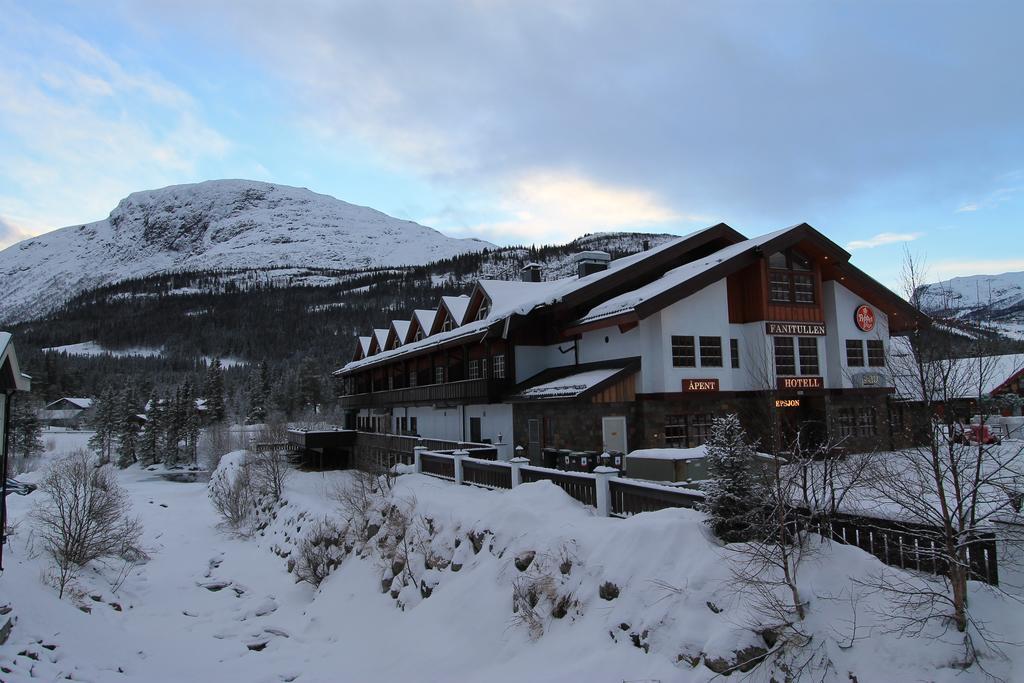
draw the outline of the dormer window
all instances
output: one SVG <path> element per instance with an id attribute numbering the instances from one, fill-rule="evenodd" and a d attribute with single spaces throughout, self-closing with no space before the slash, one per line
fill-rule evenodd
<path id="1" fill-rule="evenodd" d="M 490 303 L 488 299 L 484 298 L 481 302 L 475 318 L 478 322 L 486 319 L 490 314 Z"/>
<path id="2" fill-rule="evenodd" d="M 815 303 L 815 292 L 811 261 L 800 252 L 795 249 L 791 249 L 771 254 L 768 258 L 770 293 L 770 301 L 774 303 L 786 303 L 809 304 Z"/>
<path id="3" fill-rule="evenodd" d="M 424 339 L 424 334 L 422 330 L 423 329 L 417 329 L 417 330 L 414 336 L 414 341 L 419 341 L 423 339 Z"/>
<path id="4" fill-rule="evenodd" d="M 450 317 L 446 316 L 442 324 L 442 332 L 447 332 L 453 330 L 453 322 Z"/>
<path id="5" fill-rule="evenodd" d="M 395 339 L 392 343 L 390 348 L 393 350 L 399 348 L 400 344 L 399 340 Z"/>

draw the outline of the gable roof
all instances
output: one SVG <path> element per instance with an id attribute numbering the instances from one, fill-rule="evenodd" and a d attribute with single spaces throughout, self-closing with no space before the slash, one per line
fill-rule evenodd
<path id="1" fill-rule="evenodd" d="M 385 345 L 388 335 L 389 329 L 385 328 L 378 328 L 373 330 L 373 333 L 370 338 L 370 344 L 367 356 L 374 356 L 385 350 Z"/>
<path id="2" fill-rule="evenodd" d="M 463 294 L 458 296 L 442 296 L 441 299 L 443 304 L 448 310 L 456 326 L 461 325 L 464 321 L 466 310 L 468 308 L 470 300 L 468 296 Z"/>
<path id="3" fill-rule="evenodd" d="M 414 331 L 418 329 L 422 330 L 424 336 L 429 335 L 432 326 L 437 313 L 437 309 L 415 309 L 413 313 L 409 328 L 406 336 L 405 343 L 409 343 L 413 341 Z"/>
<path id="4" fill-rule="evenodd" d="M 808 224 L 804 223 L 736 243 L 666 272 L 663 276 L 646 285 L 611 298 L 597 305 L 584 314 L 566 334 L 571 334 L 615 324 L 638 321 L 755 262 L 762 257 L 788 248 L 802 242 L 811 242 L 820 251 L 839 275 L 845 285 L 847 275 L 858 282 L 861 290 L 870 292 L 869 299 L 889 314 L 891 326 L 901 330 L 900 323 L 911 325 L 921 318 L 920 313 L 905 301 L 858 269 L 846 263 L 851 255 Z"/>
<path id="5" fill-rule="evenodd" d="M 31 386 L 31 377 L 21 372 L 14 346 L 12 335 L 6 332 L 0 332 L 0 390 L 9 391 L 29 391 Z"/>
<path id="6" fill-rule="evenodd" d="M 410 320 L 395 320 L 391 322 L 387 339 L 387 347 L 390 347 L 393 339 L 397 339 L 400 347 L 404 343 L 410 324 Z"/>
<path id="7" fill-rule="evenodd" d="M 369 353 L 371 341 L 371 337 L 367 336 L 360 336 L 357 340 L 357 344 L 353 356 L 353 360 L 360 360 L 366 357 Z"/>

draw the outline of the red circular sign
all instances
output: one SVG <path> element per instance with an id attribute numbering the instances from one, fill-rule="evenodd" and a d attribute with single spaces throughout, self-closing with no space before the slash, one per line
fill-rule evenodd
<path id="1" fill-rule="evenodd" d="M 868 332 L 872 331 L 875 325 L 875 315 L 872 309 L 866 305 L 860 305 L 855 312 L 855 322 L 857 326 L 861 331 Z"/>

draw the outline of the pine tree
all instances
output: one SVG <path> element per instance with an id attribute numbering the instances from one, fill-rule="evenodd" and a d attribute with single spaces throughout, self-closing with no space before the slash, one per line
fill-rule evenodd
<path id="1" fill-rule="evenodd" d="M 105 464 L 110 462 L 118 425 L 118 419 L 117 402 L 112 389 L 108 386 L 103 391 L 97 402 L 97 406 L 93 421 L 94 434 L 88 439 L 88 445 L 99 457 L 100 463 Z"/>
<path id="2" fill-rule="evenodd" d="M 197 447 L 200 430 L 199 416 L 197 410 L 196 400 L 193 391 L 191 382 L 187 379 L 182 387 L 181 408 L 181 427 L 187 455 L 191 464 L 195 464 L 197 456 Z"/>
<path id="3" fill-rule="evenodd" d="M 135 417 L 135 409 L 133 397 L 133 393 L 129 387 L 122 395 L 119 406 L 118 414 L 117 435 L 118 448 L 117 465 L 124 469 L 136 461 L 139 442 L 138 426 Z"/>
<path id="4" fill-rule="evenodd" d="M 179 444 L 181 437 L 182 428 L 180 388 L 176 388 L 173 398 L 169 394 L 162 399 L 161 422 L 161 459 L 166 467 L 174 467 L 179 461 Z"/>
<path id="5" fill-rule="evenodd" d="M 144 466 L 152 465 L 159 460 L 159 434 L 160 430 L 157 417 L 157 410 L 158 398 L 154 392 L 149 402 L 149 410 L 147 414 L 147 421 L 140 438 L 138 450 L 138 456 L 140 463 Z"/>
<path id="6" fill-rule="evenodd" d="M 219 422 L 225 419 L 224 378 L 222 365 L 219 357 L 215 357 L 211 362 L 208 369 L 204 389 L 204 396 L 207 402 L 207 407 L 211 420 Z"/>
<path id="7" fill-rule="evenodd" d="M 20 395 L 16 394 L 12 397 L 11 412 L 10 439 L 11 456 L 15 457 L 28 458 L 41 454 L 44 450 L 44 446 L 42 438 L 42 427 L 35 410 L 30 401 L 30 395 Z"/>
<path id="8" fill-rule="evenodd" d="M 702 484 L 701 488 L 705 494 L 705 501 L 701 508 L 708 516 L 706 522 L 712 529 L 716 536 L 727 543 L 751 540 L 756 521 L 762 487 L 754 470 L 755 453 L 749 442 L 736 414 L 730 414 L 723 417 L 714 419 L 710 437 L 706 445 L 706 457 L 708 480 Z"/>
<path id="9" fill-rule="evenodd" d="M 250 375 L 248 397 L 249 409 L 246 419 L 247 424 L 254 424 L 266 422 L 267 417 L 267 409 L 270 392 L 269 370 L 265 361 L 261 361 L 257 367 Z"/>

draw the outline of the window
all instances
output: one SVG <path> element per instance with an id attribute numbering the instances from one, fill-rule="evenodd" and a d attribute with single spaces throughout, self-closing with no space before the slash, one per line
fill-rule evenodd
<path id="1" fill-rule="evenodd" d="M 875 407 L 862 406 L 853 408 L 839 408 L 835 414 L 835 429 L 839 436 L 843 437 L 850 436 L 875 436 L 877 432 L 877 423 Z"/>
<path id="2" fill-rule="evenodd" d="M 770 301 L 780 303 L 788 303 L 811 304 L 815 303 L 815 294 L 814 279 L 812 273 L 812 265 L 809 259 L 795 249 L 791 249 L 786 251 L 773 254 L 768 257 L 770 292 Z"/>
<path id="3" fill-rule="evenodd" d="M 711 426 L 714 415 L 709 413 L 686 415 L 669 415 L 665 417 L 664 438 L 666 447 L 687 448 L 699 446 L 706 442 L 710 436 Z"/>
<path id="4" fill-rule="evenodd" d="M 388 389 L 392 391 L 395 387 L 394 386 L 394 375 L 390 374 L 388 376 Z"/>
<path id="5" fill-rule="evenodd" d="M 738 339 L 734 338 L 730 340 L 731 368 L 735 369 L 740 368 L 740 360 Z"/>
<path id="6" fill-rule="evenodd" d="M 800 374 L 805 375 L 815 375 L 819 374 L 819 364 L 817 339 L 813 337 L 799 337 L 798 340 L 800 369 Z"/>
<path id="7" fill-rule="evenodd" d="M 414 336 L 414 341 L 418 341 L 424 339 L 424 334 L 422 329 L 417 329 L 417 330 Z"/>
<path id="8" fill-rule="evenodd" d="M 396 338 L 392 343 L 390 347 L 393 350 L 399 348 L 400 344 L 400 341 Z"/>
<path id="9" fill-rule="evenodd" d="M 501 379 L 505 378 L 505 358 L 504 354 L 495 354 L 493 357 L 493 377 L 497 379 Z"/>
<path id="10" fill-rule="evenodd" d="M 409 430 L 414 434 L 418 434 L 417 421 L 417 417 L 409 417 Z"/>
<path id="11" fill-rule="evenodd" d="M 774 337 L 774 351 L 776 370 L 776 375 L 795 375 L 796 371 L 794 347 L 794 339 L 791 337 Z"/>
<path id="12" fill-rule="evenodd" d="M 417 382 L 418 377 L 417 375 L 417 371 L 413 370 L 408 373 L 409 379 L 408 387 L 417 387 Z"/>
<path id="13" fill-rule="evenodd" d="M 489 316 L 490 312 L 490 303 L 488 299 L 484 298 L 481 303 L 477 312 L 475 319 L 479 321 L 484 320 Z"/>
<path id="14" fill-rule="evenodd" d="M 672 363 L 674 367 L 696 367 L 696 354 L 694 340 L 694 336 L 679 336 L 673 335 L 671 339 L 672 343 Z"/>
<path id="15" fill-rule="evenodd" d="M 468 365 L 468 373 L 469 379 L 478 379 L 480 376 L 480 364 L 479 360 L 469 360 Z"/>
<path id="16" fill-rule="evenodd" d="M 722 367 L 723 362 L 721 341 L 721 337 L 699 336 L 701 367 Z"/>
<path id="17" fill-rule="evenodd" d="M 483 378 L 489 378 L 488 369 L 488 359 L 484 358 L 480 360 L 480 376 Z"/>
<path id="18" fill-rule="evenodd" d="M 862 367 L 865 365 L 864 350 L 863 344 L 861 340 L 846 340 L 846 355 L 848 367 Z"/>
<path id="19" fill-rule="evenodd" d="M 437 384 L 444 383 L 445 379 L 445 368 L 440 366 L 435 368 L 435 383 Z"/>
<path id="20" fill-rule="evenodd" d="M 883 342 L 880 340 L 867 340 L 867 358 L 869 367 L 885 367 L 885 354 Z"/>
<path id="21" fill-rule="evenodd" d="M 447 332 L 453 330 L 453 321 L 449 316 L 445 315 L 442 325 L 442 332 Z"/>

